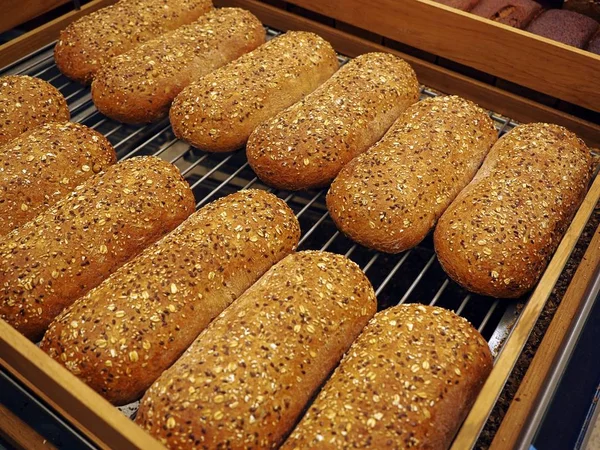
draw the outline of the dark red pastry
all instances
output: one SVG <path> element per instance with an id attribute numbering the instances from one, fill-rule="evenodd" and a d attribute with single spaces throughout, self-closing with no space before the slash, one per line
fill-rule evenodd
<path id="1" fill-rule="evenodd" d="M 544 12 L 540 15 L 527 27 L 527 31 L 545 37 L 579 48 L 584 48 L 593 35 L 597 32 L 599 25 L 595 20 L 581 14 L 565 10 L 552 9 Z"/>
<path id="2" fill-rule="evenodd" d="M 600 0 L 565 0 L 562 9 L 564 9 L 580 13 L 596 20 L 600 22 Z"/>
<path id="3" fill-rule="evenodd" d="M 592 39 L 588 45 L 587 50 L 590 52 L 600 55 L 600 32 L 598 32 Z"/>
<path id="4" fill-rule="evenodd" d="M 541 5 L 532 0 L 481 0 L 478 5 L 473 8 L 472 13 L 504 24 L 519 28 L 524 28 L 539 14 L 542 9 Z"/>
<path id="5" fill-rule="evenodd" d="M 436 2 L 441 3 L 448 6 L 465 11 L 469 11 L 473 9 L 477 4 L 480 0 L 435 0 Z"/>

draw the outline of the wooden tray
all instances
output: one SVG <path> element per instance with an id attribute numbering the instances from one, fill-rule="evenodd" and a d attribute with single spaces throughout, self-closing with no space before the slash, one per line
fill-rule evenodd
<path id="1" fill-rule="evenodd" d="M 144 432 L 115 408 L 4 322 L 0 320 L 0 364 L 26 386 L 55 409 L 99 446 L 103 448 L 161 448 L 160 444 Z M 217 5 L 242 6 L 254 12 L 265 24 L 281 30 L 298 29 L 314 31 L 330 41 L 339 52 L 352 57 L 370 51 L 388 51 L 402 56 L 414 66 L 422 83 L 445 92 L 457 94 L 470 98 L 485 107 L 524 121 L 545 121 L 563 124 L 579 134 L 594 146 L 600 144 L 600 128 L 596 125 L 450 71 L 355 36 L 254 0 L 218 0 Z M 524 307 L 496 362 L 494 369 L 456 439 L 453 448 L 459 450 L 473 447 L 539 315 L 600 196 L 600 177 L 596 177 L 586 197 L 539 284 Z M 520 32 L 433 5 L 429 1 L 406 0 L 400 1 L 376 0 L 368 6 L 391 4 L 387 14 L 380 13 L 367 25 L 358 21 L 360 14 L 355 13 L 357 26 L 376 30 L 380 34 L 404 27 L 392 14 L 409 13 L 400 5 L 410 4 L 422 12 L 439 11 L 443 20 L 450 20 L 450 15 L 457 15 L 466 28 L 468 19 L 492 28 L 499 27 L 503 33 L 516 33 L 517 39 L 529 39 Z M 16 60 L 54 39 L 61 28 L 84 13 L 108 4 L 111 0 L 96 0 L 86 5 L 85 11 L 70 13 L 7 45 L 0 47 L 0 64 Z M 338 9 L 331 17 L 344 14 L 345 20 L 351 23 L 343 10 L 353 10 L 349 5 L 367 3 L 348 0 L 342 9 L 339 1 L 326 2 L 300 1 L 293 2 L 326 14 L 330 5 L 337 5 Z M 599 248 L 589 248 L 588 253 L 598 255 Z M 582 52 L 574 51 L 578 58 L 588 58 Z M 598 66 L 599 59 L 591 56 L 590 62 Z M 540 45 L 557 46 L 542 39 Z M 559 44 L 559 53 L 573 50 L 562 48 Z"/>

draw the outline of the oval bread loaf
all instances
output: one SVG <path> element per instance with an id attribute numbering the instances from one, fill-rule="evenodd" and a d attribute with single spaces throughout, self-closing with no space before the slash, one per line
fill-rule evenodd
<path id="1" fill-rule="evenodd" d="M 265 40 L 265 31 L 260 21 L 249 12 L 238 8 L 214 9 L 193 23 L 156 38 L 112 59 L 97 73 L 92 84 L 92 98 L 99 111 L 109 117 L 127 123 L 145 123 L 155 121 L 167 116 L 170 105 L 174 98 L 186 86 L 218 68 L 263 44 Z"/>
<path id="2" fill-rule="evenodd" d="M 376 310 L 376 298 L 370 283 L 358 266 L 343 256 L 322 252 L 300 252 L 287 257 L 268 271 L 264 276 L 210 324 L 178 361 L 157 380 L 142 399 L 136 422 L 169 447 L 207 449 L 224 448 L 276 448 L 293 426 L 305 406 Z"/>
<path id="3" fill-rule="evenodd" d="M 56 88 L 49 83 L 41 79 L 22 75 L 8 75 L 0 78 L 0 146 L 4 145 L 21 134 L 40 125 L 51 122 L 62 122 L 70 120 L 70 113 L 65 98 Z"/>
<path id="4" fill-rule="evenodd" d="M 108 140 L 100 133 L 83 125 L 67 122 L 60 123 L 56 122 L 41 126 L 21 135 L 0 149 L 0 237 L 32 219 L 42 211 L 50 207 L 89 177 L 106 169 L 116 162 L 116 154 Z"/>
<path id="5" fill-rule="evenodd" d="M 142 157 L 130 159 L 110 167 L 106 171 L 87 180 L 67 196 L 29 222 L 0 239 L 0 316 L 29 339 L 38 340 L 50 323 L 62 310 L 103 280 L 129 259 L 178 225 L 194 211 L 194 198 L 189 186 L 176 167 L 155 157 Z"/>
<path id="6" fill-rule="evenodd" d="M 328 449 L 383 449 L 388 448 L 445 450 L 449 447 L 456 432 L 470 409 L 492 368 L 492 359 L 487 343 L 474 327 L 464 319 L 443 308 L 412 304 L 396 306 L 377 313 L 357 339 L 305 415 L 283 446 L 283 450 Z"/>
<path id="7" fill-rule="evenodd" d="M 174 231 L 147 249 L 69 307 L 51 324 L 42 341 L 41 348 L 113 403 L 121 405 L 134 401 L 175 361 L 209 323 L 272 266 L 296 248 L 300 234 L 298 221 L 284 201 L 265 191 L 248 190 L 235 193 L 209 204 L 191 216 Z"/>
<path id="8" fill-rule="evenodd" d="M 170 111 L 170 118 L 175 136 L 205 151 L 216 152 L 232 151 L 242 147 L 257 126 L 310 93 L 325 81 L 338 69 L 339 65 L 335 52 L 329 43 L 313 33 L 305 32 L 289 32 L 274 39 L 187 87 L 176 97 Z"/>
<path id="9" fill-rule="evenodd" d="M 455 96 L 426 99 L 409 107 L 380 141 L 365 153 L 360 155 L 343 168 L 332 184 L 327 196 L 327 205 L 332 218 L 340 230 L 361 245 L 390 253 L 399 253 L 417 245 L 425 238 L 443 212 L 461 190 L 471 181 L 497 137 L 493 122 L 483 110 L 471 102 Z"/>
<path id="10" fill-rule="evenodd" d="M 247 154 L 250 165 L 262 181 L 279 189 L 298 190 L 325 186 L 332 181 L 344 165 L 376 143 L 399 116 L 419 98 L 419 85 L 413 70 L 405 61 L 391 54 L 383 53 L 369 53 L 351 60 L 315 91 L 274 118 L 263 123 L 250 136 L 247 146 Z"/>
<path id="11" fill-rule="evenodd" d="M 537 123 L 518 126 L 497 142 L 474 179 L 460 194 L 440 219 L 434 235 L 435 249 L 441 264 L 451 278 L 473 292 L 499 298 L 518 298 L 533 288 L 543 272 L 585 195 L 591 175 L 591 156 L 585 142 L 561 126 Z"/>
<path id="12" fill-rule="evenodd" d="M 69 78 L 84 84 L 90 84 L 97 71 L 113 57 L 123 53 L 140 44 L 195 20 L 212 9 L 212 2 L 208 0 L 121 0 L 115 4 L 91 13 L 70 24 L 61 33 L 54 51 L 55 61 L 60 71 Z"/>

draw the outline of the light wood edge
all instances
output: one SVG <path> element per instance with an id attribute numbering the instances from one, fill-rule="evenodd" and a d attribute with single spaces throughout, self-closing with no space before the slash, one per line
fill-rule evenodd
<path id="1" fill-rule="evenodd" d="M 596 230 L 592 240 L 564 296 L 522 381 L 514 398 L 520 400 L 512 402 L 499 428 L 494 437 L 490 450 L 501 450 L 515 447 L 523 425 L 535 405 L 536 400 L 554 360 L 559 350 L 564 337 L 580 307 L 582 299 L 590 280 L 600 262 L 600 225 Z"/>
<path id="2" fill-rule="evenodd" d="M 368 2 L 361 0 L 285 0 L 290 3 L 401 42 L 422 50 L 441 56 L 555 97 L 600 112 L 600 56 L 581 50 L 467 13 L 440 5 L 430 0 L 372 0 Z"/>
<path id="3" fill-rule="evenodd" d="M 72 0 L 3 0 L 2 9 L 3 14 L 0 17 L 0 33 L 11 29 L 43 14 L 65 4 L 69 3 Z"/>
<path id="4" fill-rule="evenodd" d="M 488 109 L 512 118 L 522 123 L 535 122 L 545 122 L 558 124 L 566 127 L 582 138 L 591 146 L 596 147 L 600 146 L 600 126 L 497 88 L 424 61 L 420 59 L 389 48 L 282 10 L 255 0 L 214 0 L 215 6 L 232 6 L 244 8 L 252 12 L 264 23 L 282 31 L 293 30 L 302 30 L 315 32 L 331 43 L 337 51 L 347 56 L 354 57 L 364 53 L 377 51 L 392 53 L 399 56 L 411 64 L 417 74 L 420 82 L 432 88 L 448 93 L 456 94 L 469 99 Z"/>
<path id="5" fill-rule="evenodd" d="M 597 176 L 592 185 L 554 255 L 532 295 L 521 312 L 496 361 L 493 369 L 470 412 L 464 422 L 452 445 L 451 450 L 463 450 L 473 448 L 518 358 L 521 353 L 538 318 L 595 207 L 600 197 L 600 176 Z"/>
<path id="6" fill-rule="evenodd" d="M 6 407 L 0 403 L 0 436 L 11 445 L 17 448 L 24 449 L 43 449 L 52 450 L 57 448 L 19 418 L 19 417 Z"/>
<path id="7" fill-rule="evenodd" d="M 112 405 L 5 322 L 0 319 L 0 364 L 15 377 L 75 426 L 101 448 L 125 450 L 130 449 L 158 450 L 165 448 Z"/>
<path id="8" fill-rule="evenodd" d="M 84 5 L 81 9 L 72 11 L 57 18 L 31 31 L 0 46 L 0 67 L 4 67 L 16 61 L 26 55 L 41 48 L 57 39 L 61 30 L 65 28 L 70 23 L 85 15 L 116 2 L 118 0 L 92 0 L 91 2 Z"/>

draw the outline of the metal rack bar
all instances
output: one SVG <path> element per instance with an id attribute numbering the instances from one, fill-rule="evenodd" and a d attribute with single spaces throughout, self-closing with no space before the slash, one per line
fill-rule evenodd
<path id="1" fill-rule="evenodd" d="M 401 299 L 400 298 L 399 304 L 403 304 L 408 298 L 412 293 L 419 282 L 420 282 L 427 271 L 431 266 L 436 259 L 436 255 L 434 253 L 430 258 L 428 262 L 421 271 L 410 286 Z"/>
<path id="2" fill-rule="evenodd" d="M 478 328 L 478 332 L 482 332 L 485 327 L 493 314 L 499 303 L 499 299 L 496 299 L 492 305 L 489 309 L 486 315 Z"/>
<path id="3" fill-rule="evenodd" d="M 299 218 L 312 206 L 321 195 L 325 191 L 320 191 L 308 202 L 296 216 Z"/>
<path id="4" fill-rule="evenodd" d="M 376 291 L 376 295 L 379 295 L 391 280 L 410 255 L 412 252 L 412 250 L 408 250 L 410 251 L 405 252 L 402 258 L 396 264 L 388 274 L 382 282 Z"/>
<path id="5" fill-rule="evenodd" d="M 208 194 L 200 201 L 196 205 L 196 209 L 200 208 L 200 207 L 216 194 L 220 189 L 230 183 L 238 174 L 250 165 L 247 161 L 245 164 L 241 166 L 233 173 Z"/>
<path id="6" fill-rule="evenodd" d="M 327 250 L 329 247 L 335 240 L 340 234 L 340 232 L 336 230 L 335 232 L 329 240 L 322 246 L 320 250 L 323 251 Z"/>
<path id="7" fill-rule="evenodd" d="M 329 215 L 329 213 L 327 210 L 321 217 L 308 231 L 304 234 L 299 242 L 298 247 L 300 247 L 312 234 L 323 222 Z"/>
<path id="8" fill-rule="evenodd" d="M 438 290 L 432 299 L 432 301 L 428 304 L 431 306 L 435 306 L 435 305 L 443 293 L 450 283 L 450 279 L 446 278 L 442 285 Z"/>
<path id="9" fill-rule="evenodd" d="M 193 184 L 191 186 L 192 190 L 196 187 L 210 176 L 220 168 L 234 156 L 230 155 L 218 164 L 213 168 L 211 169 L 203 176 L 197 181 Z M 184 172 L 186 173 L 189 172 L 189 168 L 182 172 L 182 175 L 185 175 Z M 209 155 L 206 155 L 199 159 L 198 161 L 202 160 L 208 156 Z M 194 167 L 198 165 L 196 164 L 195 163 Z"/>
<path id="10" fill-rule="evenodd" d="M 457 310 L 456 309 L 456 314 L 459 315 L 461 315 L 466 306 L 470 300 L 471 299 L 471 295 L 469 293 L 464 299 Z"/>

